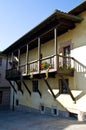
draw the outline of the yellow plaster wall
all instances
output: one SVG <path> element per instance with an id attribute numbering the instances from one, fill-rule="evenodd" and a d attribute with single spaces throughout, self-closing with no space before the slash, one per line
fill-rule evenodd
<path id="1" fill-rule="evenodd" d="M 75 57 L 78 60 L 82 63 L 86 65 L 86 33 L 86 10 L 85 12 L 80 15 L 80 16 L 84 17 L 84 20 L 80 23 L 76 24 L 76 28 L 72 30 L 70 30 L 66 33 L 58 37 L 58 47 L 59 45 L 58 51 L 60 47 L 64 42 L 65 42 L 70 40 L 73 44 L 73 50 L 71 50 L 71 56 Z M 38 93 L 36 93 L 32 92 L 32 85 L 31 81 L 27 81 L 27 85 L 29 86 L 32 93 L 32 94 L 30 97 L 27 91 L 23 85 L 24 95 L 21 95 L 19 92 L 19 100 L 20 104 L 26 105 L 31 107 L 39 109 L 40 103 L 42 103 L 47 107 L 57 106 L 58 109 L 65 110 L 59 103 L 54 100 L 52 96 L 48 91 L 48 89 L 44 81 L 43 80 L 39 80 L 39 89 L 42 94 L 42 98 L 41 99 Z M 64 78 L 69 78 L 69 86 L 71 89 L 71 90 L 75 89 L 79 89 L 85 91 L 86 91 L 86 74 L 76 71 L 74 77 L 66 77 Z M 44 57 L 54 54 L 54 40 L 52 40 L 46 43 L 41 46 L 41 51 Z M 49 83 L 52 88 L 53 89 L 57 89 L 58 91 L 58 79 L 61 77 L 56 76 L 56 78 L 48 79 Z M 38 57 L 38 49 L 36 48 L 29 52 L 29 61 L 32 61 L 37 59 Z M 22 58 L 22 62 L 26 61 L 25 60 L 25 55 L 23 55 Z"/>
<path id="2" fill-rule="evenodd" d="M 54 40 L 51 40 L 47 42 L 46 43 L 41 45 L 41 52 L 43 57 L 45 57 L 50 56 L 54 54 Z M 38 58 L 38 48 L 39 47 L 35 48 L 29 51 L 29 59 L 27 60 L 32 61 L 39 59 Z M 20 58 L 21 60 L 21 64 L 24 64 L 26 61 L 26 54 L 22 54 Z"/>
<path id="3" fill-rule="evenodd" d="M 45 57 L 50 56 L 54 54 L 54 40 L 51 40 L 47 42 L 46 43 L 41 45 L 41 52 L 44 58 Z"/>
<path id="4" fill-rule="evenodd" d="M 25 53 L 21 55 L 20 56 L 20 64 L 25 64 L 26 62 L 26 54 Z"/>
<path id="5" fill-rule="evenodd" d="M 39 109 L 40 105 L 40 104 L 44 104 L 46 108 L 47 107 L 52 108 L 52 106 L 56 106 L 59 111 L 59 109 L 61 110 L 65 110 L 60 103 L 55 100 L 52 95 L 49 91 L 49 90 L 43 79 L 37 81 L 39 81 L 39 89 L 42 94 L 42 97 L 40 97 L 40 96 L 37 92 L 33 92 L 32 87 L 32 81 L 28 80 L 25 80 L 25 84 L 26 83 L 28 87 L 31 92 L 31 97 L 29 94 L 23 84 L 22 85 L 22 89 L 24 93 L 22 96 L 22 94 L 19 90 L 16 96 L 16 99 L 19 99 L 19 104 L 20 104 L 31 107 L 37 109 Z M 53 89 L 59 90 L 58 89 L 58 84 L 59 84 L 57 79 L 56 78 L 52 79 L 53 78 L 49 79 L 48 80 L 48 81 L 53 91 Z M 57 90 L 56 94 L 58 92 Z M 17 90 L 17 85 L 16 88 Z"/>
<path id="6" fill-rule="evenodd" d="M 38 48 L 35 48 L 29 51 L 29 61 L 33 61 L 38 59 Z"/>
<path id="7" fill-rule="evenodd" d="M 58 45 L 60 49 L 61 44 L 62 44 L 70 40 L 73 45 L 73 49 L 71 51 L 71 56 L 78 60 L 80 62 L 84 65 L 86 66 L 86 11 L 82 13 L 81 12 L 80 17 L 83 17 L 84 19 L 81 23 L 77 23 L 76 26 L 77 27 L 72 30 L 69 30 L 68 32 L 64 34 L 59 37 L 58 38 L 58 44 L 60 45 Z M 71 88 L 78 89 L 82 90 L 86 92 L 86 72 L 81 72 L 83 71 L 77 68 L 75 72 L 74 78 L 74 82 L 72 82 L 71 87 Z M 78 63 L 78 68 L 79 66 L 83 67 L 79 64 Z"/>

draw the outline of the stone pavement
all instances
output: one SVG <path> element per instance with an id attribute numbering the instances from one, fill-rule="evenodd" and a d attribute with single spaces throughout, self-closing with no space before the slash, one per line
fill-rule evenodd
<path id="1" fill-rule="evenodd" d="M 76 120 L 71 118 L 67 119 L 65 119 L 54 117 L 44 115 L 40 115 L 36 113 L 34 114 L 23 112 L 13 111 L 15 112 L 9 111 L 0 111 L 0 130 L 75 130 L 73 129 L 78 130 L 86 130 L 86 122 L 79 122 Z"/>

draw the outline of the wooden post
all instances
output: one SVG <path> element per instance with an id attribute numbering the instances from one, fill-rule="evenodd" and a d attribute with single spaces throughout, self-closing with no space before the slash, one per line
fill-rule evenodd
<path id="1" fill-rule="evenodd" d="M 26 54 L 26 74 L 28 74 L 28 45 L 27 43 Z"/>
<path id="2" fill-rule="evenodd" d="M 58 65 L 57 60 L 57 28 L 54 28 L 54 51 L 55 55 L 54 62 L 55 70 L 57 70 L 57 63 Z"/>
<path id="3" fill-rule="evenodd" d="M 25 87 L 30 95 L 31 97 L 31 92 L 28 87 L 24 81 L 25 80 L 22 81 Z"/>
<path id="4" fill-rule="evenodd" d="M 40 37 L 38 37 L 38 73 L 40 73 L 40 61 L 41 49 L 40 41 Z"/>
<path id="5" fill-rule="evenodd" d="M 12 63 L 12 70 L 13 68 L 13 59 L 14 55 L 12 51 L 11 61 Z"/>
<path id="6" fill-rule="evenodd" d="M 55 55 L 57 55 L 57 30 L 58 29 L 54 28 L 54 47 Z"/>
<path id="7" fill-rule="evenodd" d="M 14 55 L 12 51 L 12 55 L 11 58 L 13 64 L 13 59 Z"/>
<path id="8" fill-rule="evenodd" d="M 6 63 L 6 71 L 8 68 L 8 56 L 7 54 Z"/>
<path id="9" fill-rule="evenodd" d="M 48 88 L 52 94 L 54 99 L 56 99 L 56 97 L 51 88 L 47 80 L 45 78 L 44 80 Z"/>
<path id="10" fill-rule="evenodd" d="M 20 68 L 20 49 L 18 49 L 18 61 L 19 59 L 18 64 L 18 71 Z"/>

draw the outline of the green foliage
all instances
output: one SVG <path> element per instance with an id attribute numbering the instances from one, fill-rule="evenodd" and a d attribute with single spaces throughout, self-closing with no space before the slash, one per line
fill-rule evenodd
<path id="1" fill-rule="evenodd" d="M 49 69 L 47 68 L 51 65 L 50 64 L 46 62 L 42 62 L 41 64 L 41 68 L 42 70 L 47 69 Z"/>

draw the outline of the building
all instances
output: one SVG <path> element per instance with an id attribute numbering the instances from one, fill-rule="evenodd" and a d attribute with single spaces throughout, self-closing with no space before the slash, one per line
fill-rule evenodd
<path id="1" fill-rule="evenodd" d="M 7 61 L 5 56 L 1 54 L 0 55 L 0 109 L 6 109 L 10 107 L 10 87 L 9 83 L 5 78 L 6 62 Z"/>
<path id="2" fill-rule="evenodd" d="M 85 58 L 86 52 L 86 1 L 85 1 L 75 8 L 69 12 L 67 13 L 62 12 L 57 10 L 37 26 L 30 31 L 19 39 L 5 50 L 2 53 L 11 56 L 11 62 L 10 60 L 11 68 L 9 68 L 7 64 L 6 73 L 6 79 L 8 80 L 12 87 L 15 93 L 14 92 L 13 100 L 14 108 L 16 109 L 30 111 L 34 111 L 47 114 L 51 114 L 55 116 L 66 116 L 77 115 L 79 121 L 80 120 L 85 120 L 86 118 L 85 113 L 86 115 L 86 56 Z"/>

